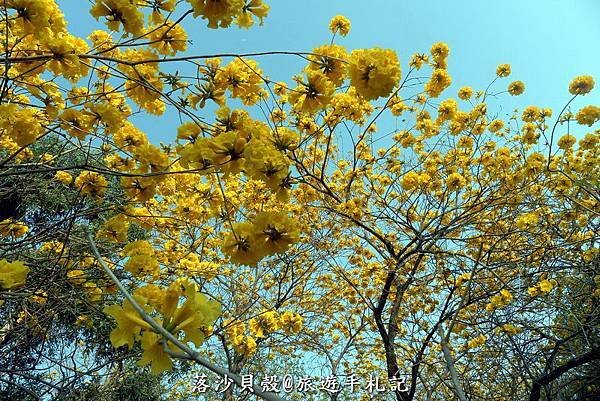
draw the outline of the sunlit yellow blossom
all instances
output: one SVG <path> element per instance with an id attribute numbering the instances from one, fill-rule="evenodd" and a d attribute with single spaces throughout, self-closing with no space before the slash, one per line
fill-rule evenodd
<path id="1" fill-rule="evenodd" d="M 594 87 L 594 81 L 592 77 L 593 76 L 585 75 L 576 77 L 570 82 L 569 87 L 569 92 L 574 95 L 584 95 L 590 92 Z"/>
<path id="2" fill-rule="evenodd" d="M 303 318 L 299 314 L 288 312 L 284 312 L 286 313 L 281 314 L 280 319 L 281 326 L 283 327 L 285 333 L 289 335 L 291 334 L 295 334 L 299 333 L 302 328 Z"/>
<path id="3" fill-rule="evenodd" d="M 110 241 L 119 243 L 126 241 L 129 224 L 125 216 L 121 215 L 116 215 L 105 222 L 100 230 L 98 231 L 97 236 L 99 238 L 104 238 Z"/>
<path id="4" fill-rule="evenodd" d="M 277 330 L 281 327 L 281 323 L 279 315 L 276 311 L 268 311 L 262 313 L 257 317 L 250 320 L 249 325 L 250 332 L 256 337 L 260 338 L 264 338 L 268 334 Z"/>
<path id="5" fill-rule="evenodd" d="M 241 13 L 237 17 L 236 21 L 237 25 L 243 28 L 249 28 L 254 24 L 254 20 L 253 16 L 257 17 L 262 25 L 264 19 L 268 14 L 270 7 L 261 0 L 250 0 L 242 9 Z"/>
<path id="6" fill-rule="evenodd" d="M 356 88 L 357 93 L 368 100 L 372 100 L 382 97 L 388 96 L 397 85 L 400 78 L 400 65 L 396 53 L 389 49 L 374 48 L 372 49 L 358 49 L 351 52 L 349 72 L 352 86 Z"/>
<path id="7" fill-rule="evenodd" d="M 449 191 L 456 191 L 464 187 L 467 183 L 467 181 L 464 176 L 458 173 L 452 173 L 447 177 L 446 181 L 446 185 Z"/>
<path id="8" fill-rule="evenodd" d="M 12 219 L 6 219 L 0 222 L 0 236 L 23 237 L 28 231 L 28 226 L 21 222 L 15 221 Z"/>
<path id="9" fill-rule="evenodd" d="M 125 301 L 122 307 L 118 305 L 112 305 L 104 308 L 104 313 L 105 313 L 113 317 L 117 322 L 117 326 L 110 334 L 110 339 L 113 346 L 119 347 L 127 344 L 130 349 L 133 345 L 136 337 L 144 327 L 145 330 L 150 327 L 148 323 L 144 321 L 133 307 L 128 301 Z"/>
<path id="10" fill-rule="evenodd" d="M 597 122 L 600 118 L 600 107 L 591 105 L 588 105 L 579 110 L 576 115 L 576 119 L 578 123 L 582 125 L 591 126 Z"/>
<path id="11" fill-rule="evenodd" d="M 323 73 L 316 71 L 307 71 L 307 82 L 299 82 L 300 85 L 290 92 L 289 98 L 295 109 L 299 111 L 311 113 L 325 108 L 329 103 L 334 90 L 333 84 Z"/>
<path id="12" fill-rule="evenodd" d="M 508 85 L 508 91 L 510 95 L 516 96 L 520 95 L 524 92 L 525 88 L 524 82 L 520 81 L 514 81 Z"/>
<path id="13" fill-rule="evenodd" d="M 558 144 L 559 148 L 564 149 L 564 150 L 569 149 L 576 143 L 576 139 L 573 135 L 567 134 L 563 136 L 558 140 Z"/>
<path id="14" fill-rule="evenodd" d="M 436 69 L 445 69 L 447 66 L 447 62 L 446 60 L 449 54 L 450 50 L 448 44 L 441 42 L 433 44 L 430 50 L 431 55 L 433 60 L 433 67 Z"/>
<path id="15" fill-rule="evenodd" d="M 342 36 L 346 36 L 349 33 L 351 25 L 350 20 L 342 15 L 338 15 L 333 17 L 330 21 L 329 26 L 329 30 L 334 34 L 338 33 Z"/>
<path id="16" fill-rule="evenodd" d="M 539 220 L 537 213 L 532 212 L 530 213 L 526 213 L 521 215 L 516 218 L 515 223 L 515 224 L 519 229 L 524 230 L 532 229 L 534 227 L 538 224 Z"/>
<path id="17" fill-rule="evenodd" d="M 289 217 L 286 213 L 280 212 L 261 212 L 253 220 L 257 246 L 261 247 L 266 254 L 280 253 L 285 251 L 289 246 L 298 240 L 299 234 L 297 226 L 294 220 Z"/>
<path id="18" fill-rule="evenodd" d="M 511 66 L 508 64 L 501 64 L 497 67 L 496 71 L 496 75 L 499 77 L 506 77 L 510 75 L 511 71 Z"/>
<path id="19" fill-rule="evenodd" d="M 188 0 L 191 4 L 194 11 L 194 16 L 200 16 L 204 19 L 208 19 L 208 28 L 216 28 L 220 27 L 224 28 L 230 26 L 234 18 L 240 14 L 245 4 L 243 0 L 221 0 L 217 1 L 211 0 Z"/>
<path id="20" fill-rule="evenodd" d="M 263 257 L 262 248 L 258 242 L 255 233 L 254 227 L 251 223 L 245 222 L 240 223 L 235 223 L 231 232 L 226 235 L 223 241 L 222 251 L 230 257 L 231 262 L 238 264 L 243 264 L 253 266 Z"/>
<path id="21" fill-rule="evenodd" d="M 463 100 L 468 100 L 473 94 L 473 90 L 471 87 L 465 86 L 466 87 L 461 87 L 458 92 L 458 97 Z"/>
<path id="22" fill-rule="evenodd" d="M 429 81 L 426 83 L 425 88 L 426 93 L 431 97 L 437 97 L 451 84 L 452 80 L 448 72 L 444 69 L 439 68 L 434 70 Z"/>
<path id="23" fill-rule="evenodd" d="M 410 67 L 417 69 L 417 70 L 421 68 L 424 64 L 428 62 L 428 57 L 426 54 L 422 53 L 419 53 L 412 55 L 409 63 Z"/>
<path id="24" fill-rule="evenodd" d="M 315 48 L 312 52 L 315 55 L 309 55 L 308 58 L 310 62 L 307 67 L 307 70 L 312 70 L 321 72 L 334 83 L 334 85 L 338 86 L 342 83 L 346 76 L 348 54 L 342 46 L 334 45 L 326 45 Z"/>
<path id="25" fill-rule="evenodd" d="M 101 174 L 91 171 L 84 171 L 79 174 L 74 183 L 76 188 L 79 190 L 82 195 L 88 195 L 98 197 L 102 197 L 107 189 L 107 182 L 105 178 Z"/>
<path id="26" fill-rule="evenodd" d="M 29 268 L 21 261 L 16 261 L 10 262 L 5 259 L 0 259 L 0 288 L 7 289 L 11 289 L 23 286 L 25 283 L 29 272 Z"/>
<path id="27" fill-rule="evenodd" d="M 122 25 L 125 32 L 135 35 L 139 35 L 143 29 L 143 14 L 134 3 L 127 0 L 96 0 L 96 1 L 90 12 L 97 20 L 101 17 L 105 17 L 108 28 L 114 31 L 118 31 L 120 26 Z"/>
<path id="28" fill-rule="evenodd" d="M 512 294 L 508 290 L 504 289 L 500 291 L 500 293 L 495 295 L 490 298 L 490 303 L 486 305 L 486 310 L 491 311 L 507 306 L 514 298 Z"/>
<path id="29" fill-rule="evenodd" d="M 184 52 L 187 48 L 187 35 L 184 29 L 179 24 L 175 24 L 172 22 L 164 22 L 158 27 L 151 28 L 151 32 L 149 36 L 151 43 L 151 47 L 155 48 L 160 54 L 167 55 L 174 55 L 178 52 Z"/>
<path id="30" fill-rule="evenodd" d="M 489 131 L 493 133 L 495 133 L 497 132 L 504 127 L 504 123 L 502 120 L 496 119 L 497 120 L 493 120 L 488 126 Z"/>
<path id="31" fill-rule="evenodd" d="M 125 269 L 134 275 L 139 277 L 150 275 L 156 276 L 159 272 L 160 267 L 158 261 L 155 256 L 155 251 L 151 244 L 144 240 L 139 240 L 127 244 L 123 249 L 123 255 L 129 257 L 127 261 L 124 265 Z"/>

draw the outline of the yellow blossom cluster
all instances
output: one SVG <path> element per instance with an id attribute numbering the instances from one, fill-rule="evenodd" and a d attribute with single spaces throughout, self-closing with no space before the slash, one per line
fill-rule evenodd
<path id="1" fill-rule="evenodd" d="M 342 36 L 346 36 L 349 33 L 351 25 L 350 21 L 344 15 L 338 15 L 333 17 L 330 21 L 329 26 L 329 30 L 334 34 L 338 33 Z"/>
<path id="2" fill-rule="evenodd" d="M 538 295 L 545 294 L 549 293 L 557 284 L 558 283 L 554 280 L 542 279 L 541 281 L 534 286 L 533 287 L 529 287 L 527 291 L 530 296 L 534 297 Z"/>
<path id="3" fill-rule="evenodd" d="M 287 311 L 281 314 L 272 310 L 267 311 L 263 311 L 256 317 L 249 319 L 247 327 L 244 322 L 238 321 L 232 321 L 225 323 L 227 337 L 237 353 L 247 358 L 253 355 L 257 350 L 257 339 L 262 339 L 275 332 L 281 329 L 287 336 L 298 334 L 301 330 L 303 326 L 303 318 L 299 314 Z"/>
<path id="4" fill-rule="evenodd" d="M 253 266 L 260 260 L 266 256 L 285 251 L 289 246 L 298 240 L 299 236 L 299 232 L 296 224 L 286 213 L 280 212 L 261 212 L 255 216 L 251 222 L 242 222 L 233 224 L 231 232 L 227 233 L 223 241 L 222 249 L 224 253 L 228 255 L 233 263 Z"/>
<path id="5" fill-rule="evenodd" d="M 221 313 L 221 306 L 215 301 L 210 299 L 198 291 L 194 283 L 186 281 L 175 281 L 165 288 L 154 285 L 148 285 L 137 289 L 134 293 L 134 300 L 149 313 L 155 312 L 155 321 L 168 331 L 176 336 L 182 336 L 181 341 L 200 346 L 211 333 L 212 326 Z M 114 347 L 126 345 L 131 348 L 135 342 L 139 341 L 144 352 L 138 364 L 143 365 L 151 364 L 152 373 L 159 373 L 172 368 L 172 362 L 170 357 L 166 352 L 162 343 L 163 336 L 155 332 L 148 322 L 141 318 L 130 302 L 126 301 L 122 306 L 112 305 L 107 307 L 103 310 L 117 321 L 117 327 L 110 333 L 110 339 Z M 183 303 L 179 302 L 182 298 L 186 299 Z"/>
<path id="6" fill-rule="evenodd" d="M 490 298 L 490 302 L 486 306 L 486 310 L 491 312 L 491 311 L 502 308 L 508 305 L 514 298 L 508 290 L 504 289 L 499 292 L 501 293 L 495 295 Z"/>
<path id="7" fill-rule="evenodd" d="M 7 289 L 11 289 L 23 286 L 25 283 L 29 272 L 29 268 L 22 262 L 17 260 L 10 262 L 5 259 L 0 259 L 0 288 Z"/>
<path id="8" fill-rule="evenodd" d="M 11 237 L 16 237 L 14 238 L 23 237 L 27 233 L 29 229 L 27 225 L 21 222 L 15 221 L 12 219 L 6 219 L 0 222 L 0 236 Z"/>
<path id="9" fill-rule="evenodd" d="M 389 49 L 374 48 L 372 49 L 359 49 L 352 51 L 350 57 L 349 74 L 352 86 L 356 89 L 357 93 L 366 99 L 371 100 L 383 97 L 388 96 L 397 85 L 400 78 L 400 66 L 397 55 L 394 51 Z"/>

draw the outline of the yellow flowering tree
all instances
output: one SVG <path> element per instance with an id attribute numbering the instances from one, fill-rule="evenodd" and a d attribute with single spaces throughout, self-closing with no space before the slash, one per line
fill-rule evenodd
<path id="1" fill-rule="evenodd" d="M 539 399 L 593 393 L 598 385 L 584 387 L 600 359 L 597 303 L 599 294 L 598 247 L 599 107 L 578 104 L 594 87 L 593 76 L 574 77 L 560 114 L 534 104 L 503 118 L 488 104 L 490 96 L 521 96 L 526 84 L 509 80 L 511 65 L 501 64 L 485 90 L 464 86 L 451 95 L 450 48 L 443 41 L 412 55 L 397 55 L 393 49 L 372 48 L 348 50 L 340 43 L 350 32 L 350 20 L 340 15 L 331 18 L 328 42 L 305 53 L 279 52 L 280 57 L 303 56 L 307 65 L 288 79 L 272 80 L 253 55 L 204 56 L 191 47 L 183 23 L 191 18 L 206 20 L 207 28 L 250 27 L 266 18 L 270 7 L 260 0 L 170 1 L 92 0 L 90 13 L 99 23 L 84 39 L 72 34 L 55 0 L 6 0 L 2 6 L 2 89 L 0 93 L 0 166 L 2 214 L 0 220 L 0 315 L 6 322 L 0 330 L 0 356 L 8 355 L 18 342 L 29 354 L 40 342 L 53 344 L 39 352 L 46 360 L 24 364 L 43 373 L 21 376 L 16 358 L 0 369 L 6 397 L 75 397 L 74 389 L 95 373 L 98 387 L 110 392 L 130 361 L 163 379 L 173 399 L 184 399 L 192 390 L 190 372 L 216 374 L 235 383 L 221 392 L 208 388 L 205 399 L 240 399 L 248 390 L 266 401 L 296 397 L 244 383 L 242 375 L 268 376 L 286 371 L 302 376 L 320 373 L 335 379 L 376 376 L 388 384 L 388 399 Z M 182 123 L 157 144 L 136 123 L 140 117 L 177 115 Z M 371 400 L 370 392 L 342 390 L 302 395 L 307 399 Z M 75 342 L 66 346 L 55 329 L 58 312 L 67 311 L 61 326 Z M 50 358 L 55 346 L 69 353 L 72 366 Z M 396 123 L 392 133 L 377 130 L 387 119 Z M 86 362 L 88 347 L 94 363 Z"/>

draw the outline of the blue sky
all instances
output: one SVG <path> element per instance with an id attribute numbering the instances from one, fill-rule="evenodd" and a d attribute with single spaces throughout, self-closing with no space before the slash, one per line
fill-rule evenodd
<path id="1" fill-rule="evenodd" d="M 449 70 L 453 78 L 453 86 L 444 95 L 454 95 L 457 88 L 465 84 L 481 90 L 494 78 L 496 66 L 501 63 L 511 63 L 512 76 L 503 80 L 494 87 L 501 91 L 511 80 L 518 79 L 526 82 L 526 93 L 517 99 L 507 95 L 502 98 L 504 112 L 531 104 L 553 108 L 555 115 L 569 98 L 568 84 L 575 75 L 591 74 L 597 82 L 596 90 L 574 103 L 575 109 L 588 104 L 600 104 L 600 54 L 598 48 L 600 41 L 600 0 L 515 0 L 493 1 L 469 0 L 450 1 L 356 0 L 304 0 L 300 1 L 274 0 L 267 3 L 271 5 L 271 11 L 263 26 L 254 26 L 249 31 L 236 28 L 213 30 L 206 28 L 205 20 L 191 19 L 185 25 L 189 38 L 193 40 L 189 54 L 238 53 L 279 50 L 308 51 L 329 41 L 331 36 L 327 29 L 330 18 L 338 13 L 346 16 L 352 21 L 352 30 L 346 38 L 339 38 L 335 41 L 349 49 L 377 46 L 397 50 L 404 72 L 411 54 L 418 52 L 427 52 L 433 42 L 444 41 L 450 45 Z M 58 0 L 65 13 L 73 33 L 84 36 L 100 26 L 89 14 L 90 3 L 79 0 Z M 263 70 L 273 80 L 288 80 L 303 67 L 303 62 L 292 56 L 270 56 L 258 59 Z M 147 130 L 171 130 L 176 121 L 172 117 L 164 116 L 158 121 L 151 117 L 140 125 Z M 148 132 L 149 136 L 167 141 L 174 132 Z"/>

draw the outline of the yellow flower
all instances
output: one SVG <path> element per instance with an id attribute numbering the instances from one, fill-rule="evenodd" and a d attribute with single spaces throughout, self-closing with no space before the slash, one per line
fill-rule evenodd
<path id="1" fill-rule="evenodd" d="M 172 369 L 173 364 L 163 345 L 162 336 L 156 333 L 149 331 L 145 331 L 142 336 L 141 340 L 141 344 L 143 351 L 142 356 L 138 363 L 139 366 L 151 365 L 151 372 L 156 375 Z"/>
<path id="2" fill-rule="evenodd" d="M 194 11 L 194 17 L 202 16 L 202 18 L 208 20 L 208 27 L 216 29 L 216 28 L 220 27 L 224 28 L 230 26 L 235 16 L 236 18 L 242 11 L 245 5 L 243 0 L 221 0 L 217 1 L 211 0 L 188 0 L 191 4 Z"/>
<path id="3" fill-rule="evenodd" d="M 202 131 L 202 126 L 195 122 L 187 122 L 178 127 L 177 132 L 177 139 L 187 140 L 193 142 L 198 138 Z"/>
<path id="4" fill-rule="evenodd" d="M 240 336 L 238 340 L 234 343 L 234 347 L 236 352 L 246 357 L 250 357 L 256 352 L 257 348 L 257 344 L 254 338 L 250 336 Z"/>
<path id="5" fill-rule="evenodd" d="M 118 243 L 126 241 L 129 225 L 129 223 L 123 215 L 116 215 L 105 222 L 100 230 L 98 231 L 97 236 L 99 238 L 104 238 L 112 242 L 116 242 Z"/>
<path id="6" fill-rule="evenodd" d="M 28 231 L 28 226 L 21 222 L 16 222 L 11 219 L 6 219 L 0 222 L 0 235 L 3 236 L 21 237 L 25 235 Z"/>
<path id="7" fill-rule="evenodd" d="M 284 128 L 278 128 L 279 135 L 277 135 L 273 143 L 262 140 L 253 139 L 249 144 L 246 156 L 245 170 L 246 174 L 255 179 L 263 181 L 269 189 L 275 192 L 281 189 L 288 175 L 289 167 L 289 162 L 280 150 L 289 149 L 294 147 L 296 137 L 294 133 L 290 134 L 288 129 Z M 280 145 L 279 149 L 274 147 Z"/>
<path id="8" fill-rule="evenodd" d="M 24 147 L 34 142 L 45 131 L 41 124 L 41 116 L 40 112 L 32 108 L 23 108 L 13 104 L 0 104 L 0 130 L 4 131 L 19 147 Z"/>
<path id="9" fill-rule="evenodd" d="M 29 269 L 23 262 L 19 261 L 8 262 L 6 259 L 0 259 L 0 287 L 6 289 L 10 289 L 20 287 L 24 285 L 26 281 Z"/>
<path id="10" fill-rule="evenodd" d="M 521 215 L 516 218 L 515 223 L 515 224 L 519 229 L 524 230 L 530 229 L 534 227 L 538 224 L 539 220 L 537 213 L 533 212 L 529 212 L 531 213 L 526 213 Z"/>
<path id="11" fill-rule="evenodd" d="M 349 72 L 351 81 L 351 85 L 355 88 L 357 93 L 368 100 L 372 100 L 389 95 L 398 83 L 401 71 L 399 62 L 395 51 L 388 49 L 375 48 L 371 49 L 358 49 L 351 52 Z"/>
<path id="12" fill-rule="evenodd" d="M 268 334 L 273 332 L 277 330 L 281 327 L 281 323 L 279 315 L 276 311 L 267 311 L 262 313 L 258 316 L 250 320 L 249 325 L 250 332 L 257 338 L 264 338 Z"/>
<path id="13" fill-rule="evenodd" d="M 141 34 L 144 27 L 144 15 L 138 8 L 135 3 L 128 0 L 97 0 L 89 13 L 98 20 L 101 17 L 106 17 L 107 25 L 111 31 L 118 31 L 121 23 L 125 32 L 135 35 Z"/>
<path id="14" fill-rule="evenodd" d="M 75 180 L 75 185 L 82 195 L 88 195 L 96 197 L 102 197 L 106 190 L 107 186 L 107 182 L 105 178 L 101 175 L 95 172 L 87 171 L 82 171 L 79 175 Z"/>
<path id="15" fill-rule="evenodd" d="M 508 335 L 513 335 L 518 334 L 521 330 L 517 327 L 511 324 L 505 324 L 500 327 L 500 331 Z"/>
<path id="16" fill-rule="evenodd" d="M 329 103 L 334 90 L 334 85 L 324 74 L 318 71 L 307 71 L 307 82 L 299 82 L 300 85 L 293 90 L 289 96 L 290 101 L 295 109 L 301 112 L 312 113 L 325 108 Z"/>
<path id="17" fill-rule="evenodd" d="M 504 123 L 502 120 L 496 119 L 497 120 L 493 120 L 488 126 L 489 131 L 493 133 L 495 133 L 497 132 L 504 127 Z"/>
<path id="18" fill-rule="evenodd" d="M 458 105 L 455 99 L 450 98 L 445 100 L 441 102 L 438 108 L 438 117 L 435 123 L 441 123 L 441 122 L 453 119 L 458 109 Z"/>
<path id="19" fill-rule="evenodd" d="M 548 293 L 554 288 L 555 284 L 550 280 L 545 279 L 541 281 L 538 284 L 540 291 L 544 293 Z"/>
<path id="20" fill-rule="evenodd" d="M 572 146 L 576 143 L 576 139 L 573 135 L 567 134 L 563 136 L 558 140 L 558 145 L 560 149 L 566 150 L 572 148 Z"/>
<path id="21" fill-rule="evenodd" d="M 184 342 L 190 342 L 199 347 L 210 333 L 211 326 L 221 313 L 221 307 L 219 303 L 206 297 L 205 295 L 198 292 L 193 283 L 189 282 L 181 284 L 176 281 L 168 288 L 163 307 L 163 311 L 165 319 L 165 326 L 170 331 L 174 333 L 181 331 L 184 333 Z M 183 305 L 179 306 L 175 303 L 169 305 L 169 301 L 179 297 L 179 292 L 182 288 L 186 299 Z M 173 306 L 177 307 L 173 310 Z"/>
<path id="22" fill-rule="evenodd" d="M 231 91 L 233 97 L 238 98 L 243 100 L 244 104 L 248 105 L 252 105 L 258 102 L 262 88 L 263 79 L 262 77 L 263 73 L 255 60 L 236 58 L 228 64 L 217 71 L 214 78 L 214 84 L 217 92 L 227 90 Z"/>
<path id="23" fill-rule="evenodd" d="M 512 294 L 508 290 L 504 289 L 500 291 L 500 293 L 495 295 L 490 298 L 490 303 L 486 305 L 486 310 L 491 312 L 496 309 L 502 308 L 509 304 L 513 299 Z"/>
<path id="24" fill-rule="evenodd" d="M 88 53 L 89 49 L 87 44 L 83 39 L 64 33 L 58 33 L 57 35 L 48 37 L 45 44 L 53 57 L 47 64 L 48 69 L 57 75 L 63 75 L 64 77 L 74 81 L 88 74 L 88 66 L 84 63 L 80 62 L 79 58 L 76 54 Z"/>
<path id="25" fill-rule="evenodd" d="M 316 55 L 309 55 L 308 58 L 310 62 L 306 69 L 309 71 L 320 71 L 337 86 L 341 84 L 346 76 L 348 55 L 346 51 L 342 46 L 334 45 L 326 45 L 315 48 L 312 53 Z"/>
<path id="26" fill-rule="evenodd" d="M 590 92 L 593 88 L 595 83 L 594 82 L 593 77 L 588 75 L 583 75 L 585 76 L 580 76 L 576 77 L 570 82 L 569 87 L 569 92 L 574 95 L 584 95 Z"/>
<path id="27" fill-rule="evenodd" d="M 445 69 L 438 68 L 433 71 L 429 81 L 425 85 L 425 90 L 427 94 L 431 97 L 437 97 L 451 84 L 452 80 L 449 74 Z"/>
<path id="28" fill-rule="evenodd" d="M 458 97 L 463 100 L 468 100 L 473 94 L 473 90 L 471 87 L 465 86 L 466 87 L 461 87 L 458 92 Z"/>
<path id="29" fill-rule="evenodd" d="M 418 70 L 423 66 L 423 64 L 428 62 L 428 57 L 426 54 L 422 53 L 419 53 L 412 55 L 409 63 L 410 67 L 414 68 Z"/>
<path id="30" fill-rule="evenodd" d="M 144 321 L 133 307 L 128 301 L 125 301 L 122 307 L 118 305 L 112 305 L 105 307 L 103 311 L 114 318 L 117 323 L 117 327 L 110 332 L 110 339 L 113 347 L 117 348 L 123 345 L 127 345 L 131 349 L 135 341 L 135 337 L 139 334 L 142 329 L 149 329 L 150 325 Z"/>
<path id="31" fill-rule="evenodd" d="M 584 138 L 579 141 L 579 148 L 585 150 L 591 150 L 595 148 L 598 144 L 600 140 L 600 138 L 598 134 L 595 135 L 591 133 L 589 133 L 584 136 Z"/>
<path id="32" fill-rule="evenodd" d="M 74 109 L 67 109 L 58 117 L 61 123 L 61 127 L 71 136 L 83 140 L 91 131 L 95 118 L 87 113 Z"/>
<path id="33" fill-rule="evenodd" d="M 303 318 L 299 314 L 288 312 L 284 312 L 280 317 L 280 321 L 284 331 L 288 335 L 295 334 L 299 333 L 302 328 L 303 322 Z"/>
<path id="34" fill-rule="evenodd" d="M 346 36 L 349 33 L 351 26 L 350 20 L 345 17 L 341 15 L 338 15 L 333 17 L 330 21 L 329 26 L 329 30 L 334 34 L 338 33 L 342 36 Z"/>
<path id="35" fill-rule="evenodd" d="M 210 142 L 205 142 L 213 153 L 211 165 L 212 164 L 217 167 L 226 174 L 235 174 L 240 172 L 244 166 L 245 160 L 245 153 L 248 143 L 247 138 L 237 131 L 232 131 L 218 135 L 215 139 Z M 201 142 L 198 146 L 201 146 Z"/>
<path id="36" fill-rule="evenodd" d="M 471 349 L 474 348 L 480 347 L 482 345 L 486 343 L 487 338 L 485 335 L 481 335 L 472 339 L 467 342 L 467 348 Z"/>
<path id="37" fill-rule="evenodd" d="M 433 67 L 436 69 L 444 69 L 447 67 L 446 63 L 446 59 L 449 54 L 449 46 L 445 43 L 440 42 L 433 44 L 430 50 L 430 53 L 433 59 Z"/>
<path id="38" fill-rule="evenodd" d="M 261 212 L 253 220 L 256 242 L 267 255 L 284 252 L 291 244 L 298 241 L 299 235 L 297 225 L 294 220 L 289 217 L 285 212 Z"/>
<path id="39" fill-rule="evenodd" d="M 148 275 L 157 276 L 160 270 L 160 266 L 158 261 L 155 256 L 155 252 L 151 244 L 144 240 L 139 240 L 127 244 L 123 249 L 123 255 L 129 257 L 124 266 L 125 269 L 136 276 L 143 276 Z"/>
<path id="40" fill-rule="evenodd" d="M 516 96 L 520 95 L 524 92 L 525 88 L 524 82 L 520 81 L 514 81 L 508 85 L 508 91 L 510 95 Z"/>
<path id="41" fill-rule="evenodd" d="M 540 110 L 538 107 L 531 105 L 533 106 L 528 106 L 523 110 L 521 118 L 523 122 L 533 122 L 537 120 L 541 117 Z"/>
<path id="42" fill-rule="evenodd" d="M 406 190 L 411 190 L 417 188 L 419 185 L 419 175 L 417 172 L 413 171 L 409 171 L 403 176 L 401 184 L 402 188 Z"/>
<path id="43" fill-rule="evenodd" d="M 244 6 L 241 13 L 238 16 L 236 22 L 240 27 L 244 28 L 248 28 L 254 24 L 254 20 L 252 14 L 260 20 L 260 25 L 263 25 L 263 20 L 267 15 L 270 9 L 270 7 L 262 2 L 262 0 L 252 0 Z"/>
<path id="44" fill-rule="evenodd" d="M 212 330 L 212 325 L 221 313 L 221 307 L 216 301 L 210 300 L 198 291 L 194 283 L 187 280 L 175 280 L 165 291 L 154 285 L 144 287 L 134 292 L 134 299 L 144 310 L 149 315 L 153 310 L 163 315 L 164 320 L 153 319 L 159 324 L 177 337 L 182 333 L 184 334 L 183 343 L 192 342 L 199 347 Z M 137 339 L 141 339 L 141 346 L 144 351 L 139 364 L 144 365 L 151 364 L 152 372 L 156 374 L 172 368 L 172 363 L 164 348 L 164 344 L 173 349 L 173 345 L 154 332 L 150 325 L 145 322 L 129 302 L 125 301 L 122 306 L 112 305 L 105 308 L 104 312 L 112 316 L 117 321 L 117 327 L 113 329 L 110 335 L 111 342 L 115 348 L 126 344 L 131 348 Z M 182 294 L 187 299 L 180 307 L 180 298 Z"/>
<path id="45" fill-rule="evenodd" d="M 285 95 L 288 91 L 288 88 L 287 83 L 283 82 L 277 82 L 274 86 L 274 90 L 273 88 L 274 93 L 280 96 L 281 96 Z"/>
<path id="46" fill-rule="evenodd" d="M 449 191 L 453 192 L 458 190 L 462 188 L 466 185 L 467 181 L 461 174 L 457 173 L 451 173 L 446 179 L 446 185 Z"/>
<path id="47" fill-rule="evenodd" d="M 123 177 L 121 180 L 121 186 L 130 197 L 137 200 L 143 201 L 147 201 L 153 197 L 156 189 L 156 182 L 154 177 Z"/>
<path id="48" fill-rule="evenodd" d="M 86 276 L 85 272 L 79 269 L 75 269 L 73 270 L 69 270 L 66 275 L 70 282 L 76 285 L 81 285 L 85 283 L 86 281 Z"/>
<path id="49" fill-rule="evenodd" d="M 180 24 L 174 24 L 171 20 L 163 23 L 158 27 L 154 27 L 150 28 L 151 33 L 150 33 L 149 38 L 151 43 L 150 46 L 156 49 L 160 54 L 167 55 L 174 55 L 178 52 L 184 52 L 187 48 L 187 34 Z"/>
<path id="50" fill-rule="evenodd" d="M 540 134 L 538 133 L 537 128 L 533 123 L 525 123 L 522 128 L 523 134 L 521 139 L 523 143 L 530 144 L 535 144 L 539 138 Z"/>
<path id="51" fill-rule="evenodd" d="M 511 71 L 511 66 L 508 64 L 501 64 L 497 67 L 496 71 L 496 75 L 499 77 L 506 77 L 510 75 Z"/>
<path id="52" fill-rule="evenodd" d="M 579 110 L 576 115 L 576 119 L 579 124 L 584 125 L 591 126 L 600 119 L 600 107 L 591 105 L 588 105 Z"/>
<path id="53" fill-rule="evenodd" d="M 256 240 L 254 227 L 251 223 L 245 222 L 233 224 L 233 228 L 231 232 L 226 235 L 223 241 L 222 248 L 223 252 L 230 257 L 231 263 L 240 264 L 251 266 L 255 266 L 263 256 L 262 249 Z"/>

